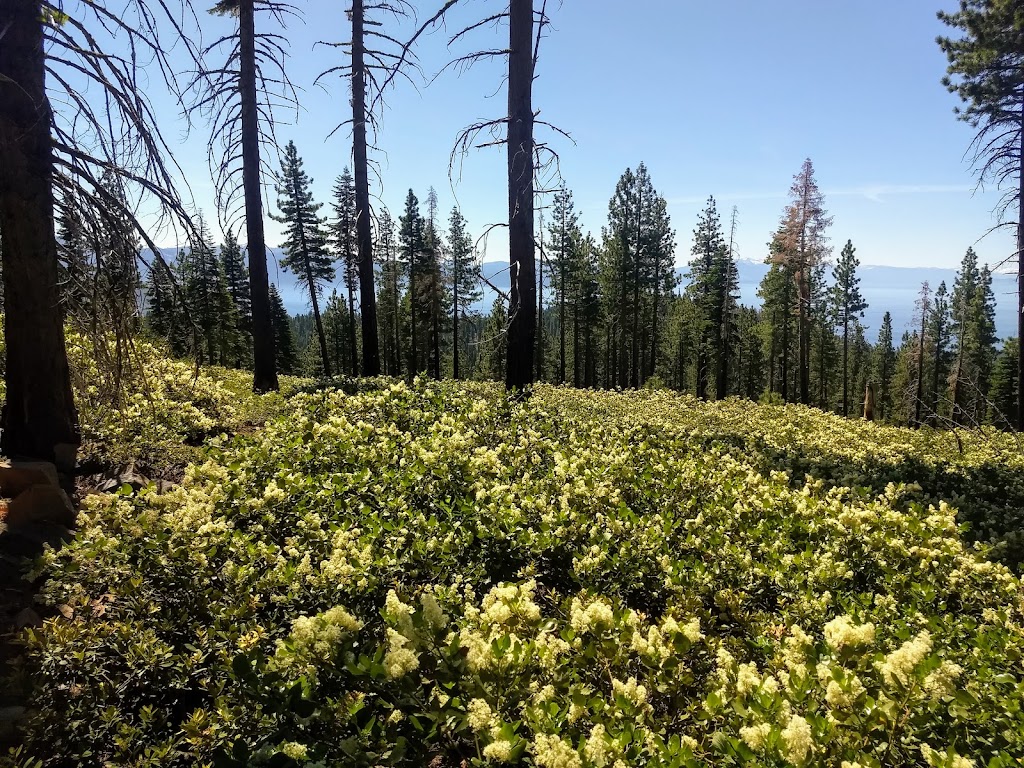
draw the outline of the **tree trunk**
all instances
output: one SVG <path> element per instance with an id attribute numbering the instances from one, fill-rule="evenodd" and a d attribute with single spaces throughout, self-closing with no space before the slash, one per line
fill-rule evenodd
<path id="1" fill-rule="evenodd" d="M 459 350 L 460 346 L 459 327 L 459 295 L 458 291 L 459 281 L 459 270 L 456 268 L 453 283 L 453 378 L 457 381 L 460 377 L 459 366 Z"/>
<path id="2" fill-rule="evenodd" d="M 440 367 L 440 337 L 439 326 L 440 322 L 439 277 L 436 273 L 433 279 L 433 287 L 431 293 L 431 337 L 432 375 L 435 380 L 440 380 L 441 376 Z"/>
<path id="3" fill-rule="evenodd" d="M 534 158 L 532 87 L 534 76 L 533 47 L 533 0 L 511 0 L 509 8 L 510 39 L 508 61 L 508 111 L 507 164 L 509 188 L 509 257 L 512 277 L 511 292 L 511 311 L 507 342 L 506 389 L 523 390 L 533 383 L 533 356 L 536 333 L 536 286 L 534 240 Z"/>
<path id="4" fill-rule="evenodd" d="M 1021 114 L 1020 154 L 1017 161 L 1020 165 L 1019 179 L 1017 245 L 1018 269 L 1018 341 L 1017 400 L 1016 427 L 1017 431 L 1024 431 L 1024 103 L 1021 104 Z"/>
<path id="5" fill-rule="evenodd" d="M 271 315 L 260 180 L 261 176 L 257 99 L 255 52 L 254 0 L 240 0 L 238 5 L 240 46 L 239 52 L 241 141 L 242 145 L 243 184 L 247 238 L 247 250 L 250 279 L 254 366 L 254 391 L 261 392 L 275 390 L 279 388 L 276 367 L 275 340 Z"/>
<path id="6" fill-rule="evenodd" d="M 543 237 L 543 216 L 541 213 L 540 230 L 540 240 L 541 248 L 538 256 L 539 264 L 537 272 L 538 276 L 537 334 L 536 347 L 536 381 L 543 381 L 544 345 L 544 311 L 543 307 L 544 299 L 544 260 Z"/>
<path id="7" fill-rule="evenodd" d="M 0 18 L 6 22 L 6 32 L 0 44 L 0 234 L 2 238 L 6 357 L 6 402 L 3 408 L 0 448 L 5 455 L 60 462 L 62 473 L 74 470 L 74 457 L 56 446 L 80 444 L 80 439 L 67 358 L 58 284 L 58 257 L 53 218 L 52 167 L 50 128 L 50 107 L 45 90 L 45 56 L 39 3 L 22 0 L 0 0 Z"/>
<path id="8" fill-rule="evenodd" d="M 577 297 L 573 304 L 573 386 L 580 389 L 582 379 L 580 366 L 581 358 L 580 338 L 579 305 L 582 299 L 581 297 Z"/>
<path id="9" fill-rule="evenodd" d="M 376 297 L 374 281 L 373 248 L 368 173 L 365 99 L 366 95 L 366 73 L 364 61 L 364 0 L 352 0 L 352 88 L 354 175 L 357 216 L 356 225 L 360 289 L 360 301 L 362 340 L 362 371 L 364 376 L 376 376 L 381 374 L 377 319 Z"/>
<path id="10" fill-rule="evenodd" d="M 306 274 L 307 280 L 307 284 L 310 294 L 312 308 L 321 354 L 324 376 L 329 377 L 332 375 L 329 357 L 329 352 L 318 301 L 315 283 L 311 272 L 307 266 Z"/>
<path id="11" fill-rule="evenodd" d="M 414 377 L 419 373 L 418 366 L 418 358 L 416 324 L 417 307 L 416 284 L 416 262 L 417 254 L 411 247 L 409 256 L 410 268 L 410 287 L 409 291 L 410 303 L 410 365 L 409 374 L 410 378 Z"/>
<path id="12" fill-rule="evenodd" d="M 355 302 L 353 286 L 353 281 L 350 277 L 347 281 L 347 291 L 349 315 L 349 321 L 348 325 L 349 335 L 349 354 L 351 362 L 351 372 L 353 376 L 358 375 L 359 363 L 356 328 Z M 346 269 L 351 269 L 353 264 L 350 257 Z"/>
<path id="13" fill-rule="evenodd" d="M 395 343 L 394 356 L 395 368 L 394 375 L 401 376 L 402 368 L 401 341 L 401 328 L 400 303 L 398 289 L 398 272 L 399 266 L 396 259 L 392 259 L 393 265 L 392 274 L 394 335 L 394 345 Z"/>
<path id="14" fill-rule="evenodd" d="M 843 336 L 843 416 L 848 417 L 848 386 L 849 382 L 848 373 L 848 306 L 844 311 Z"/>

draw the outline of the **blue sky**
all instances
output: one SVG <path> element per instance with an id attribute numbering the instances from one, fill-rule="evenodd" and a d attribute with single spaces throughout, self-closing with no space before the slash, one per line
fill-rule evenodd
<path id="1" fill-rule="evenodd" d="M 646 162 L 657 190 L 667 198 L 677 237 L 677 262 L 688 259 L 695 216 L 712 193 L 724 218 L 735 204 L 739 210 L 740 256 L 759 261 L 782 212 L 791 180 L 806 156 L 812 159 L 834 223 L 830 232 L 836 251 L 851 238 L 863 264 L 954 267 L 972 244 L 984 262 L 997 263 L 1013 250 L 1012 229 L 1006 228 L 977 242 L 994 223 L 995 190 L 978 191 L 965 155 L 972 132 L 952 114 L 958 100 L 940 84 L 946 62 L 933 39 L 946 31 L 934 14 L 954 2 L 871 0 L 839 3 L 816 0 L 736 0 L 710 3 L 687 0 L 645 0 L 629 3 L 606 0 L 550 1 L 551 29 L 542 44 L 534 100 L 542 118 L 570 132 L 576 143 L 544 133 L 561 155 L 561 174 L 574 193 L 585 227 L 599 234 L 616 181 L 625 168 Z M 428 86 L 400 83 L 389 94 L 379 142 L 384 201 L 397 217 L 409 187 L 424 201 L 429 185 L 436 187 L 444 215 L 457 202 L 476 232 L 506 216 L 504 158 L 500 148 L 470 152 L 457 179 L 449 180 L 448 162 L 454 138 L 464 125 L 503 113 L 500 63 L 459 74 L 448 72 Z M 310 0 L 301 4 L 307 21 L 290 23 L 292 79 L 303 89 L 301 113 L 281 115 L 280 138 L 295 140 L 320 200 L 327 203 L 330 184 L 350 158 L 350 138 L 344 131 L 326 138 L 348 109 L 348 94 L 337 81 L 326 90 L 312 85 L 317 72 L 337 62 L 334 51 L 315 42 L 348 39 L 342 1 Z M 212 197 L 205 161 L 205 138 L 200 125 L 178 152 L 198 203 L 212 217 Z M 423 39 L 419 49 L 424 72 L 430 79 L 451 55 L 442 30 Z M 507 30 L 489 25 L 453 53 L 503 46 Z M 503 0 L 468 0 L 449 26 L 497 10 Z M 503 259 L 508 250 L 499 230 L 487 242 L 486 259 Z M 203 35 L 209 39 L 229 22 L 210 17 Z M 280 226 L 268 220 L 268 242 L 278 245 Z M 436 4 L 416 1 L 422 19 Z M 390 25 L 389 32 L 405 37 L 410 27 Z"/>

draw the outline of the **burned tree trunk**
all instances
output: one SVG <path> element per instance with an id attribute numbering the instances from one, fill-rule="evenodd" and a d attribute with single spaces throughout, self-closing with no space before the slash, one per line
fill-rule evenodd
<path id="1" fill-rule="evenodd" d="M 534 74 L 533 43 L 533 15 L 532 0 L 511 0 L 509 9 L 510 39 L 508 62 L 508 106 L 507 163 L 509 192 L 509 236 L 511 277 L 511 308 L 508 332 L 506 386 L 509 390 L 523 390 L 533 383 L 533 358 L 536 329 L 536 277 L 534 246 L 534 157 L 532 87 Z"/>
<path id="2" fill-rule="evenodd" d="M 366 75 L 364 57 L 364 0 L 352 0 L 352 85 L 354 170 L 357 216 L 356 220 L 362 340 L 362 373 L 367 376 L 376 376 L 380 374 L 380 365 L 376 300 L 374 281 L 373 248 L 371 229 L 367 154 L 366 103 Z"/>
<path id="3" fill-rule="evenodd" d="M 239 71 L 242 168 L 248 257 L 251 292 L 251 306 L 253 337 L 254 390 L 258 392 L 278 390 L 275 344 L 269 294 L 269 279 L 267 266 L 260 177 L 261 172 L 257 99 L 254 0 L 240 0 L 238 5 L 239 23 Z"/>
<path id="4" fill-rule="evenodd" d="M 45 88 L 45 56 L 40 3 L 21 0 L 0 0 L 0 18 L 7 22 L 0 50 L 0 232 L 2 236 L 6 356 L 6 402 L 3 409 L 1 450 L 8 456 L 22 456 L 61 463 L 64 471 L 73 470 L 73 453 L 57 446 L 77 446 L 80 442 L 65 344 L 63 319 L 58 290 L 58 259 L 53 217 L 51 115 Z"/>

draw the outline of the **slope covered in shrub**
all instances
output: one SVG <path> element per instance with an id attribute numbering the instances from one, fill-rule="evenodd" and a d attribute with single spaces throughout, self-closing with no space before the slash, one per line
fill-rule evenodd
<path id="1" fill-rule="evenodd" d="M 601 394 L 542 387 L 527 404 L 510 403 L 489 384 L 373 384 L 356 393 L 308 392 L 291 398 L 286 416 L 210 455 L 170 494 L 94 497 L 76 542 L 39 564 L 50 578 L 44 594 L 63 614 L 31 634 L 23 673 L 37 678 L 32 726 L 21 764 L 35 754 L 47 765 L 230 766 L 517 764 L 556 767 L 655 765 L 1011 766 L 1024 757 L 1024 690 L 1019 582 L 1011 573 L 965 546 L 950 505 L 925 505 L 913 477 L 889 477 L 883 489 L 840 487 L 836 475 L 804 481 L 765 463 L 797 449 L 768 445 L 768 433 L 788 423 L 836 467 L 858 467 L 857 445 L 831 442 L 839 420 L 801 410 L 708 405 L 660 393 Z M 851 425 L 861 438 L 912 456 L 919 436 Z"/>

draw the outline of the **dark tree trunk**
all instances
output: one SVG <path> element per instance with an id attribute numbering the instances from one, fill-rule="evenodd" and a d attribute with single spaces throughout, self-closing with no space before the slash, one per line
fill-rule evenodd
<path id="1" fill-rule="evenodd" d="M 510 38 L 509 48 L 507 165 L 509 188 L 509 238 L 511 275 L 511 309 L 507 341 L 506 387 L 511 390 L 522 390 L 533 384 L 533 358 L 536 330 L 536 284 L 533 223 L 534 217 L 534 159 L 532 88 L 534 75 L 533 46 L 533 13 L 532 0 L 511 0 L 509 8 Z"/>
<path id="2" fill-rule="evenodd" d="M 650 357 L 648 371 L 648 376 L 653 377 L 656 373 L 657 356 L 659 343 L 659 318 L 661 277 L 660 270 L 660 262 L 656 264 L 654 279 L 652 304 Z"/>
<path id="3" fill-rule="evenodd" d="M 328 347 L 319 306 L 316 288 L 311 271 L 307 268 L 306 275 L 308 288 L 310 292 L 311 303 L 321 354 L 324 376 L 329 377 L 332 375 Z"/>
<path id="4" fill-rule="evenodd" d="M 45 90 L 45 56 L 39 3 L 22 0 L 0 0 L 0 16 L 7 28 L 0 45 L 0 233 L 2 237 L 6 356 L 6 402 L 3 409 L 0 448 L 5 455 L 60 462 L 63 473 L 73 471 L 73 452 L 56 446 L 78 446 L 80 440 L 67 359 L 58 285 L 58 260 L 53 218 L 52 167 L 50 128 L 50 107 Z"/>
<path id="5" fill-rule="evenodd" d="M 457 381 L 460 377 L 460 373 L 459 369 L 460 365 L 459 352 L 460 347 L 459 326 L 459 276 L 457 269 L 453 282 L 453 378 Z"/>
<path id="6" fill-rule="evenodd" d="M 544 292 L 544 261 L 543 238 L 543 216 L 541 222 L 541 246 L 539 255 L 538 278 L 537 334 L 536 347 L 536 381 L 543 381 L 544 343 L 544 318 L 543 314 Z"/>
<path id="7" fill-rule="evenodd" d="M 255 54 L 254 0 L 239 0 L 239 19 L 240 53 L 239 59 L 243 182 L 247 239 L 247 250 L 250 279 L 253 340 L 254 390 L 260 392 L 278 390 L 275 343 L 271 313 L 262 206 L 260 157 Z"/>
<path id="8" fill-rule="evenodd" d="M 1020 164 L 1018 206 L 1017 248 L 1018 266 L 1018 341 L 1017 400 L 1016 427 L 1017 431 L 1024 431 L 1024 103 L 1021 104 L 1021 114 L 1020 154 L 1018 160 Z"/>
<path id="9" fill-rule="evenodd" d="M 573 381 L 574 387 L 579 388 L 581 385 L 581 368 L 580 364 L 581 360 L 580 336 L 579 307 L 580 300 L 577 296 L 577 300 L 573 302 Z"/>
<path id="10" fill-rule="evenodd" d="M 364 0 L 352 0 L 352 88 L 354 175 L 357 216 L 356 227 L 359 267 L 361 327 L 362 331 L 362 371 L 364 376 L 376 376 L 380 374 L 380 363 L 374 271 L 367 155 L 366 105 L 366 73 L 364 61 Z"/>
<path id="11" fill-rule="evenodd" d="M 844 310 L 843 337 L 843 416 L 848 417 L 848 391 L 849 387 L 848 368 L 848 322 L 848 308 Z"/>
<path id="12" fill-rule="evenodd" d="M 726 398 L 728 389 L 728 373 L 729 357 L 731 352 L 729 326 L 728 309 L 728 272 L 725 278 L 724 294 L 722 298 L 722 323 L 719 329 L 719 334 L 721 345 L 717 369 L 716 384 L 716 400 L 722 400 Z"/>
<path id="13" fill-rule="evenodd" d="M 349 354 L 351 362 L 351 372 L 353 376 L 358 375 L 359 363 L 356 328 L 355 300 L 354 291 L 354 280 L 350 279 L 346 281 L 347 285 L 347 292 L 349 315 L 349 321 L 348 325 L 349 335 Z M 351 259 L 347 265 L 347 269 L 353 268 Z"/>

